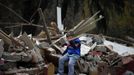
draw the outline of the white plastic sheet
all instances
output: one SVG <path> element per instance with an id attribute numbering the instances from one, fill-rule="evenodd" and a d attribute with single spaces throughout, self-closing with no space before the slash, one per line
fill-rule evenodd
<path id="1" fill-rule="evenodd" d="M 132 47 L 128 47 L 124 45 L 116 43 L 117 42 L 113 42 L 105 40 L 104 43 L 106 45 L 112 45 L 113 47 L 113 51 L 117 52 L 119 55 L 123 56 L 134 55 L 134 48 Z"/>
<path id="2" fill-rule="evenodd" d="M 81 56 L 83 56 L 88 53 L 91 49 L 92 48 L 83 44 L 81 44 Z"/>

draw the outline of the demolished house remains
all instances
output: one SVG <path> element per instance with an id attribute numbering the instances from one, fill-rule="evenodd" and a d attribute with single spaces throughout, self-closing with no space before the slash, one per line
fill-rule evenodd
<path id="1" fill-rule="evenodd" d="M 46 25 L 45 23 L 45 19 L 42 17 L 44 24 L 44 31 L 43 31 L 37 36 L 31 36 L 25 32 L 17 37 L 12 36 L 7 34 L 1 30 L 0 31 L 0 75 L 53 75 L 57 72 L 58 60 L 59 58 L 66 48 L 61 46 L 68 41 L 66 39 L 66 34 L 62 35 L 63 34 L 59 34 L 61 35 L 54 33 L 59 36 L 53 36 L 49 34 L 49 30 Z M 70 32 L 71 30 L 75 34 L 77 34 L 77 36 L 81 41 L 81 56 L 77 63 L 75 67 L 75 74 L 78 75 L 127 75 L 128 73 L 132 75 L 134 74 L 134 43 L 124 43 L 124 41 L 116 42 L 116 39 L 113 40 L 112 38 L 103 35 L 89 34 L 84 33 L 95 28 L 95 23 L 99 20 L 103 18 L 104 17 L 101 17 L 97 19 L 95 19 L 96 15 L 100 12 L 98 12 L 91 17 L 81 21 L 80 23 L 73 28 L 68 31 Z M 43 16 L 41 9 L 39 9 L 40 17 Z"/>

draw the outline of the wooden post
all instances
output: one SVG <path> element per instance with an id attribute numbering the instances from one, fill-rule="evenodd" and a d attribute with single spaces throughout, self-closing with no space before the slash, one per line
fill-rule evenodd
<path id="1" fill-rule="evenodd" d="M 0 58 L 1 58 L 4 51 L 3 44 L 4 46 L 4 42 L 1 38 L 0 40 Z"/>
<path id="2" fill-rule="evenodd" d="M 46 33 L 49 44 L 52 44 L 52 42 L 50 38 L 49 31 L 48 33 L 47 25 L 45 19 L 45 17 L 40 7 L 38 10 L 40 16 L 43 20 L 44 25 L 44 29 Z"/>

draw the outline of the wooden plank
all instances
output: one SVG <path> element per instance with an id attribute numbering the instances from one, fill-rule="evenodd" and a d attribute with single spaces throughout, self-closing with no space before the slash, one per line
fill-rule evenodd
<path id="1" fill-rule="evenodd" d="M 106 36 L 103 37 L 107 40 L 114 41 L 116 41 L 118 43 L 127 44 L 127 46 L 134 46 L 134 43 L 132 43 L 128 41 L 117 38 Z"/>
<path id="2" fill-rule="evenodd" d="M 70 31 L 75 31 L 79 26 L 83 24 L 86 20 L 83 20 L 76 25 L 76 26 L 69 30 Z"/>
<path id="3" fill-rule="evenodd" d="M 3 38 L 5 42 L 6 41 L 10 46 L 13 42 L 16 46 L 20 46 L 24 48 L 26 47 L 24 46 L 13 38 L 14 37 L 9 37 L 6 33 L 1 30 L 0 31 L 0 38 Z"/>
<path id="4" fill-rule="evenodd" d="M 45 17 L 40 7 L 38 10 L 40 16 L 43 20 L 44 26 L 44 30 L 46 33 L 49 44 L 53 43 L 52 42 L 48 31 L 46 22 Z"/>
<path id="5" fill-rule="evenodd" d="M 96 19 L 94 18 L 90 20 L 90 17 L 88 21 L 86 21 L 88 22 L 84 24 L 86 25 L 81 25 L 80 28 L 79 28 L 74 32 L 77 34 L 79 34 L 84 33 L 93 29 L 97 26 L 96 25 L 95 23 L 103 18 L 103 17 Z"/>
<path id="6" fill-rule="evenodd" d="M 96 15 L 101 11 L 96 12 L 92 17 L 91 17 L 86 20 L 78 27 L 73 31 L 76 33 L 80 31 L 84 31 L 82 30 L 83 28 L 86 33 L 85 29 L 86 30 L 85 28 L 90 27 L 99 19 L 95 19 Z M 91 28 L 90 30 L 92 30 Z M 89 25 L 90 25 L 90 26 L 89 27 Z M 88 30 L 89 30 L 89 29 L 88 28 Z"/>
<path id="7" fill-rule="evenodd" d="M 4 46 L 4 42 L 1 38 L 0 41 L 0 59 L 4 51 L 3 44 Z"/>
<path id="8" fill-rule="evenodd" d="M 131 36 L 126 36 L 125 39 L 129 41 L 134 43 L 134 38 L 130 37 Z"/>
<path id="9" fill-rule="evenodd" d="M 57 45 L 56 44 L 52 44 L 52 46 L 53 46 L 57 49 L 58 49 L 62 54 L 64 50 L 61 49 L 63 48 L 61 48 Z"/>
<path id="10" fill-rule="evenodd" d="M 12 44 L 12 41 L 10 40 L 11 39 L 1 33 L 0 34 L 0 38 L 4 40 L 4 42 L 10 45 Z"/>
<path id="11" fill-rule="evenodd" d="M 28 23 L 0 23 L 1 26 L 1 24 L 4 25 L 14 25 L 12 26 L 5 26 L 5 28 L 11 28 L 15 27 L 28 26 L 33 26 L 43 28 L 43 25 L 36 24 Z"/>

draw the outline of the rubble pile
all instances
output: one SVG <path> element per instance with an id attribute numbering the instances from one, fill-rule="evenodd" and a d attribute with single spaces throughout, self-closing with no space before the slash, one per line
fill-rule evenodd
<path id="1" fill-rule="evenodd" d="M 44 56 L 43 53 L 41 53 L 40 45 L 42 45 L 37 42 L 37 40 L 35 40 L 30 36 L 26 34 L 28 33 L 22 33 L 24 34 L 17 37 L 14 37 L 10 35 L 10 36 L 5 33 L 1 30 L 0 31 L 0 75 L 24 75 L 22 74 L 27 75 L 36 75 L 34 74 L 42 75 L 46 73 L 44 69 L 49 67 L 50 66 L 54 65 L 50 63 L 46 63 L 48 62 L 46 61 Z M 43 47 L 50 47 L 47 45 L 45 46 L 44 42 L 43 45 L 44 43 Z"/>
<path id="2" fill-rule="evenodd" d="M 47 43 L 49 42 L 44 41 L 40 41 L 37 37 L 35 38 L 34 38 L 26 33 L 24 33 L 21 35 L 17 37 L 13 37 L 12 35 L 8 35 L 1 30 L 0 31 L 0 75 L 36 75 L 34 74 L 41 75 L 53 75 L 56 70 L 56 68 L 54 68 L 58 66 L 58 60 L 62 53 L 63 51 L 64 53 L 65 48 L 61 48 L 63 43 L 67 42 L 65 38 L 65 36 L 63 36 L 59 39 L 51 42 L 53 43 L 51 44 Z M 76 75 L 82 74 L 93 75 L 119 75 L 133 73 L 134 71 L 134 67 L 133 69 L 134 63 L 134 48 L 132 47 L 123 46 L 119 46 L 113 43 L 112 42 L 108 44 L 107 42 L 108 42 L 102 35 L 88 34 L 83 34 L 77 37 L 79 37 L 81 41 L 81 56 L 77 63 L 76 67 L 75 72 Z M 114 47 L 116 46 L 121 47 L 124 49 L 128 49 L 128 50 L 119 50 L 119 48 Z M 47 73 L 48 71 L 49 73 L 49 74 Z M 130 51 L 129 48 L 131 49 Z M 47 70 L 50 69 L 49 71 Z"/>
<path id="3" fill-rule="evenodd" d="M 57 69 L 58 65 L 58 60 L 67 47 L 63 47 L 62 48 L 63 44 L 68 43 L 68 42 L 66 38 L 67 33 L 61 36 L 58 31 L 56 25 L 50 25 L 53 26 L 48 28 L 51 29 L 52 30 L 48 30 L 43 13 L 42 13 L 41 9 L 37 10 L 39 11 L 40 16 L 43 20 L 44 27 L 43 25 L 44 30 L 38 35 L 34 37 L 24 32 L 23 34 L 18 36 L 19 37 L 14 37 L 12 34 L 8 35 L 0 29 L 0 75 L 54 75 Z M 67 31 L 69 32 L 73 32 L 71 33 L 76 34 L 79 36 L 75 36 L 81 40 L 81 56 L 79 60 L 77 62 L 75 70 L 75 74 L 78 75 L 82 74 L 82 75 L 86 74 L 87 75 L 134 75 L 134 43 L 124 42 L 132 46 L 130 48 L 126 45 L 113 42 L 106 40 L 107 37 L 102 36 L 104 35 L 86 34 L 82 34 L 84 33 L 95 28 L 95 23 L 104 17 L 96 18 L 98 19 L 95 18 L 99 11 L 91 17 L 81 21 L 80 23 L 73 28 Z M 121 40 L 117 40 L 121 42 L 123 41 Z M 108 37 L 108 39 L 112 39 L 110 38 Z M 116 40 L 115 37 L 114 40 Z"/>
<path id="4" fill-rule="evenodd" d="M 79 72 L 89 75 L 127 75 L 131 74 L 133 75 L 134 73 L 133 74 L 134 70 L 134 67 L 131 66 L 134 65 L 134 54 L 133 50 L 131 54 L 127 54 L 129 53 L 129 50 L 125 50 L 128 51 L 126 55 L 118 53 L 118 50 L 114 50 L 114 46 L 116 45 L 112 44 L 109 45 L 105 43 L 105 39 L 100 35 L 89 35 L 85 34 L 87 35 L 83 35 L 79 38 L 82 39 L 82 44 L 87 45 L 85 46 L 91 47 L 86 49 L 87 51 L 78 61 L 77 63 L 78 65 L 79 70 L 78 68 L 77 72 L 79 73 Z M 94 42 L 95 46 L 96 47 L 91 48 L 93 45 Z M 125 66 L 128 65 L 130 66 Z M 133 49 L 134 51 L 134 48 Z M 82 52 L 82 49 L 81 50 Z"/>

